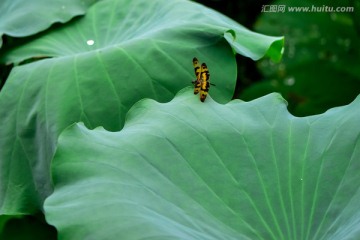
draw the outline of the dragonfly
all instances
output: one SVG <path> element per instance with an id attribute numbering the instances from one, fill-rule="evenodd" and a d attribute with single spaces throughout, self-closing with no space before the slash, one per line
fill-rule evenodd
<path id="1" fill-rule="evenodd" d="M 206 64 L 206 63 L 199 64 L 199 60 L 195 57 L 193 59 L 193 65 L 195 73 L 196 79 L 192 82 L 194 85 L 194 93 L 195 95 L 199 93 L 200 91 L 200 102 L 204 102 L 208 94 L 210 86 L 211 85 L 215 86 L 215 84 L 210 83 L 210 76 L 208 68 Z"/>

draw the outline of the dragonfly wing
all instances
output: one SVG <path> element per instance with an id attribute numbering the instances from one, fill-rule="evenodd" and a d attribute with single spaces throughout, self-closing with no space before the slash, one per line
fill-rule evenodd
<path id="1" fill-rule="evenodd" d="M 194 94 L 198 94 L 200 90 L 201 86 L 201 65 L 200 67 L 199 62 L 197 58 L 195 56 L 193 59 L 193 64 L 196 78 L 193 82 L 194 86 Z"/>

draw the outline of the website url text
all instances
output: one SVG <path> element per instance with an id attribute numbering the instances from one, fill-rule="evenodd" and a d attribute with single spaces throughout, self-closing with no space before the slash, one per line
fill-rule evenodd
<path id="1" fill-rule="evenodd" d="M 315 12 L 354 12 L 354 7 L 349 6 L 337 7 L 322 5 L 324 6 L 314 6 L 314 5 L 306 7 L 302 6 L 300 7 L 281 5 L 263 5 L 262 8 L 261 12 L 271 12 L 275 13 L 282 12 L 282 13 L 289 12 L 310 12 L 308 13 Z"/>

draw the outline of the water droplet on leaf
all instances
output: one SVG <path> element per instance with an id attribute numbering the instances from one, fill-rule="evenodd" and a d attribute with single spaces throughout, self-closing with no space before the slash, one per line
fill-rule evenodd
<path id="1" fill-rule="evenodd" d="M 86 41 L 87 45 L 91 46 L 94 45 L 95 41 L 94 43 L 94 40 L 90 40 L 92 39 L 88 40 L 87 39 L 87 43 Z"/>

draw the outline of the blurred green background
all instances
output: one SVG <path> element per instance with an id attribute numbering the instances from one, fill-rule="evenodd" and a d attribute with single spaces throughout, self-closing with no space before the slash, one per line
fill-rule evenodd
<path id="1" fill-rule="evenodd" d="M 213 0 L 198 0 L 198 2 L 217 10 L 230 17 L 250 29 L 264 34 L 276 36 L 285 36 L 285 46 L 283 60 L 279 63 L 274 63 L 268 60 L 262 60 L 255 62 L 237 55 L 238 69 L 238 81 L 234 97 L 249 101 L 272 92 L 279 92 L 288 102 L 288 109 L 294 116 L 304 116 L 322 113 L 330 108 L 347 104 L 354 100 L 360 92 L 360 1 L 350 0 L 323 0 L 311 1 L 305 0 L 249 1 Z"/>

